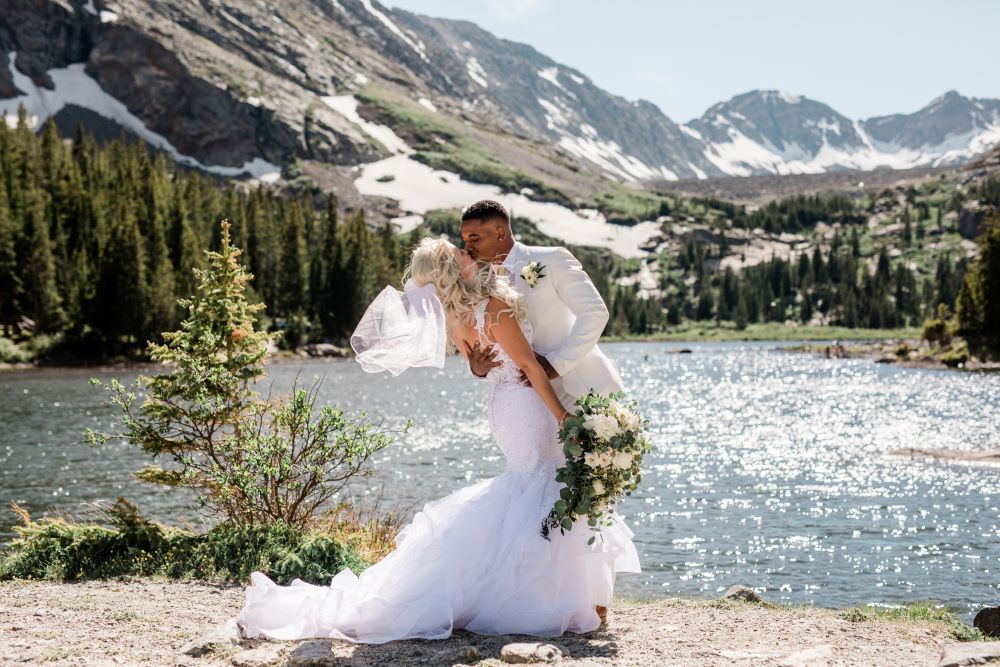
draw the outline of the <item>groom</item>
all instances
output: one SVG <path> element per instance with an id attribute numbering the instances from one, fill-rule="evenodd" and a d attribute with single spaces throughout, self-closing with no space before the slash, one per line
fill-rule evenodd
<path id="1" fill-rule="evenodd" d="M 609 312 L 600 295 L 578 260 L 566 248 L 526 246 L 513 238 L 509 215 L 501 204 L 492 200 L 483 200 L 470 205 L 462 214 L 461 233 L 465 247 L 476 260 L 495 264 L 523 296 L 528 319 L 532 326 L 534 351 L 564 406 L 571 409 L 578 398 L 593 389 L 602 394 L 623 390 L 618 368 L 596 345 L 608 320 Z M 482 378 L 497 364 L 493 352 L 482 349 L 478 344 L 467 349 L 471 373 Z"/>
<path id="2" fill-rule="evenodd" d="M 596 345 L 609 317 L 609 312 L 600 295 L 578 260 L 566 248 L 526 246 L 513 238 L 509 214 L 499 202 L 484 199 L 469 206 L 462 214 L 461 234 L 465 247 L 476 260 L 498 265 L 498 272 L 508 277 L 514 287 L 523 295 L 528 319 L 532 326 L 534 350 L 563 405 L 571 410 L 578 398 L 592 389 L 604 394 L 622 390 L 622 382 L 617 367 Z M 499 364 L 491 351 L 465 343 L 471 372 L 478 377 L 485 377 L 491 368 Z M 606 622 L 606 606 L 597 605 L 597 612 L 602 622 Z"/>

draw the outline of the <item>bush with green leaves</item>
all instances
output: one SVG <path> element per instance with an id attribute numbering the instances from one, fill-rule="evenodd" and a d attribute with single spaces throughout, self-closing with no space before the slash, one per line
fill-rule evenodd
<path id="1" fill-rule="evenodd" d="M 325 583 L 346 566 L 360 572 L 367 564 L 351 549 L 331 535 L 281 524 L 239 526 L 222 522 L 203 535 L 145 520 L 134 506 L 120 498 L 107 511 L 107 525 L 91 523 L 79 524 L 60 519 L 31 520 L 27 513 L 15 507 L 23 521 L 15 528 L 19 536 L 0 557 L 0 580 L 24 579 L 71 580 L 139 576 L 161 576 L 176 578 L 244 582 L 253 571 L 261 571 L 279 583 L 286 584 L 297 578 L 317 584 Z"/>
<path id="2" fill-rule="evenodd" d="M 180 302 L 189 312 L 177 331 L 164 333 L 164 344 L 149 344 L 150 358 L 167 366 L 166 372 L 150 377 L 141 377 L 129 387 L 115 380 L 106 384 L 91 380 L 109 393 L 109 403 L 120 411 L 121 430 L 117 433 L 85 432 L 85 441 L 96 447 L 118 437 L 152 455 L 155 463 L 136 473 L 141 480 L 194 490 L 202 509 L 241 526 L 280 523 L 302 528 L 351 478 L 371 473 L 365 466 L 371 456 L 392 442 L 393 437 L 362 414 L 353 419 L 330 405 L 316 409 L 318 384 L 307 390 L 296 386 L 290 396 L 262 399 L 254 387 L 263 376 L 271 337 L 257 328 L 257 315 L 264 306 L 247 302 L 245 290 L 252 277 L 238 261 L 241 251 L 230 244 L 229 225 L 223 222 L 220 252 L 207 252 L 208 268 L 196 271 L 199 283 L 194 297 Z M 156 459 L 169 461 L 167 468 L 156 464 Z"/>

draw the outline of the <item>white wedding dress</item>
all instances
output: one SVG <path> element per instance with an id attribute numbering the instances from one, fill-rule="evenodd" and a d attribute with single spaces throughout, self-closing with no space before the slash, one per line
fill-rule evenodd
<path id="1" fill-rule="evenodd" d="M 426 504 L 396 538 L 396 550 L 357 576 L 348 568 L 336 575 L 327 587 L 296 581 L 289 586 L 278 586 L 262 573 L 253 573 L 238 622 L 245 637 L 282 639 L 335 638 L 367 644 L 412 638 L 443 639 L 459 628 L 485 635 L 516 634 L 556 637 L 566 631 L 586 633 L 600 627 L 595 605 L 610 606 L 616 572 L 640 572 L 633 534 L 616 512 L 612 526 L 603 528 L 593 545 L 586 544 L 593 534 L 583 521 L 565 534 L 553 531 L 548 541 L 540 536 L 541 523 L 557 498 L 562 484 L 555 481 L 556 470 L 563 461 L 556 422 L 534 390 L 518 383 L 518 368 L 497 345 L 498 366 L 487 375 L 492 388 L 488 411 L 491 430 L 506 459 L 507 471 Z M 485 300 L 476 311 L 477 328 L 481 334 Z"/>

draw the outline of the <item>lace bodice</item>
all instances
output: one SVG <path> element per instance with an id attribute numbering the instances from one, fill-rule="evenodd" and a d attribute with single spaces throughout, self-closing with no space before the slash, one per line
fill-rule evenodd
<path id="1" fill-rule="evenodd" d="M 495 359 L 501 363 L 487 374 L 487 378 L 494 387 L 489 402 L 489 418 L 491 430 L 507 461 L 507 469 L 524 475 L 525 480 L 537 478 L 542 480 L 554 477 L 555 467 L 563 461 L 561 450 L 557 437 L 557 425 L 550 412 L 532 387 L 521 383 L 520 370 L 511 358 L 498 344 L 494 344 Z M 484 340 L 485 314 L 487 303 L 484 299 L 474 310 L 476 330 Z M 532 339 L 530 324 L 521 323 L 521 328 L 530 345 Z M 546 497 L 546 511 L 558 497 Z"/>
<path id="2" fill-rule="evenodd" d="M 492 349 L 495 353 L 495 360 L 500 362 L 500 365 L 490 370 L 486 377 L 494 385 L 520 382 L 520 370 L 517 365 L 498 343 L 492 343 Z M 485 299 L 478 304 L 474 310 L 475 328 L 481 339 L 487 340 L 485 333 L 485 318 L 488 301 Z M 522 323 L 521 327 L 530 345 L 531 341 L 530 325 Z"/>

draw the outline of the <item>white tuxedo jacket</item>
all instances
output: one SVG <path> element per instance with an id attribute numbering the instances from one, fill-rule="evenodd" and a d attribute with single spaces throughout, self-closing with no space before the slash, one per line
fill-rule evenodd
<path id="1" fill-rule="evenodd" d="M 553 382 L 553 386 L 566 408 L 572 411 L 576 399 L 593 389 L 603 394 L 623 390 L 622 381 L 617 367 L 596 345 L 609 317 L 609 312 L 599 293 L 578 260 L 566 248 L 528 246 L 516 241 L 503 264 L 511 276 L 513 285 L 524 297 L 527 315 L 533 330 L 532 348 L 547 359 L 560 375 Z M 521 275 L 521 270 L 533 260 L 542 265 L 544 276 L 531 288 Z"/>

